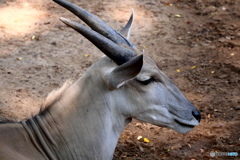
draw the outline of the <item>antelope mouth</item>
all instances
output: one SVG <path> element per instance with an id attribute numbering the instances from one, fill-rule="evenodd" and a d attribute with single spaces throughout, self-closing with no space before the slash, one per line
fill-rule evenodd
<path id="1" fill-rule="evenodd" d="M 189 124 L 185 123 L 180 121 L 176 119 L 175 118 L 175 122 L 181 126 L 187 127 L 189 128 L 193 128 L 197 125 Z"/>

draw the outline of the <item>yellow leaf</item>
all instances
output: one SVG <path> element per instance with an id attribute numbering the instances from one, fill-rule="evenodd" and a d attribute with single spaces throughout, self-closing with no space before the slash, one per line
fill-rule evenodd
<path id="1" fill-rule="evenodd" d="M 87 57 L 91 56 L 88 54 L 83 55 L 86 57 Z"/>
<path id="2" fill-rule="evenodd" d="M 180 69 L 175 70 L 178 72 L 180 72 Z"/>
<path id="3" fill-rule="evenodd" d="M 193 67 L 190 68 L 192 69 L 197 68 L 195 67 L 197 66 L 193 66 Z"/>
<path id="4" fill-rule="evenodd" d="M 181 18 L 181 15 L 179 14 L 175 14 L 175 17 L 180 18 Z"/>
<path id="5" fill-rule="evenodd" d="M 145 138 L 144 137 L 144 142 L 149 143 L 151 141 L 149 139 Z"/>

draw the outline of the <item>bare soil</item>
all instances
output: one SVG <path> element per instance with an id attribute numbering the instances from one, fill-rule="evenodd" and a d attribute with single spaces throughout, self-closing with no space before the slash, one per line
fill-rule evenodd
<path id="1" fill-rule="evenodd" d="M 115 160 L 128 159 L 170 160 L 175 159 L 191 160 L 214 159 L 240 159 L 240 156 L 236 157 L 223 156 L 211 157 L 210 152 L 240 152 L 240 1 L 236 0 L 124 0 L 104 0 L 100 1 L 94 0 L 70 0 L 74 3 L 97 15 L 115 29 L 120 30 L 128 19 L 131 13 L 131 8 L 134 8 L 136 16 L 133 28 L 131 41 L 140 49 L 144 49 L 158 64 L 161 68 L 177 85 L 194 105 L 201 111 L 202 119 L 200 125 L 190 132 L 183 135 L 169 129 L 158 127 L 135 120 L 127 126 L 119 140 L 114 157 Z M 103 54 L 79 34 L 68 28 L 58 20 L 60 16 L 76 20 L 76 17 L 56 4 L 49 0 L 34 1 L 30 0 L 1 0 L 0 5 L 0 91 L 0 115 L 15 121 L 26 119 L 36 114 L 48 93 L 59 87 L 69 78 L 76 79 L 82 75 L 89 66 Z M 137 139 L 138 135 L 150 139 L 149 143 Z"/>

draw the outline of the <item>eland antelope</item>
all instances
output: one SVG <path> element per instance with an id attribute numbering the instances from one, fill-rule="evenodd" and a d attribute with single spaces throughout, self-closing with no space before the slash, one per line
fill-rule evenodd
<path id="1" fill-rule="evenodd" d="M 74 83 L 65 83 L 62 88 L 51 93 L 47 98 L 43 108 L 39 114 L 25 121 L 17 122 L 12 122 L 4 121 L 0 122 L 0 160 L 39 160 L 46 159 L 57 160 L 55 159 L 64 160 L 78 159 L 85 160 L 111 160 L 119 137 L 125 127 L 133 118 L 162 127 L 170 128 L 181 133 L 185 133 L 191 130 L 199 124 L 201 116 L 196 107 L 191 104 L 169 78 L 160 70 L 152 59 L 147 54 L 142 55 L 129 40 L 130 32 L 134 14 L 132 14 L 127 24 L 120 33 L 110 27 L 97 17 L 79 7 L 64 0 L 52 0 L 67 9 L 84 21 L 91 29 L 65 18 L 60 18 L 66 25 L 72 28 L 84 36 L 103 52 L 107 56 L 100 59 L 96 62 Z"/>

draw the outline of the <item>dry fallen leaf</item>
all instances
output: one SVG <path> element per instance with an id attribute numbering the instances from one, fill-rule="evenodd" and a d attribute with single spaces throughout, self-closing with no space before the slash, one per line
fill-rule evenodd
<path id="1" fill-rule="evenodd" d="M 209 114 L 206 116 L 209 118 L 211 118 L 211 115 Z"/>
<path id="2" fill-rule="evenodd" d="M 180 18 L 181 18 L 181 15 L 179 14 L 175 14 L 175 17 Z"/>
<path id="3" fill-rule="evenodd" d="M 188 144 L 189 147 L 192 148 L 191 145 L 192 144 Z"/>
<path id="4" fill-rule="evenodd" d="M 144 142 L 149 143 L 151 141 L 149 139 L 145 138 L 144 137 Z"/>
<path id="5" fill-rule="evenodd" d="M 139 140 L 143 138 L 142 136 L 138 136 L 137 139 Z"/>

